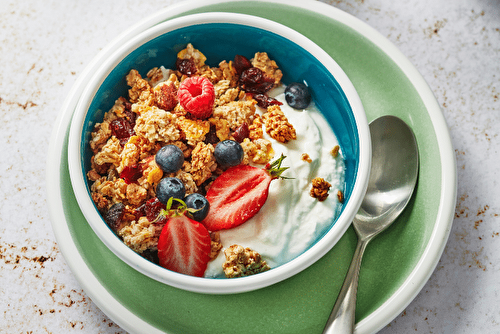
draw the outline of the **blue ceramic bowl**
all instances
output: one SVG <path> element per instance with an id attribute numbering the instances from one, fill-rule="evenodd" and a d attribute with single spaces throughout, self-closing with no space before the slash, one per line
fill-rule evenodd
<path id="1" fill-rule="evenodd" d="M 213 293 L 231 293 L 247 291 L 274 284 L 303 270 L 320 258 L 333 247 L 349 226 L 363 199 L 370 169 L 371 147 L 368 125 L 361 102 L 353 86 L 343 71 L 333 59 L 314 43 L 297 32 L 277 23 L 257 17 L 230 13 L 205 13 L 186 16 L 168 21 L 149 29 L 128 41 L 103 63 L 88 84 L 80 99 L 71 124 L 68 152 L 71 181 L 78 203 L 87 220 L 100 239 L 119 257 L 134 268 L 154 279 L 176 287 L 196 292 Z M 250 59 L 257 52 L 266 51 L 272 59 L 278 61 L 283 74 L 282 83 L 307 82 L 316 105 L 330 124 L 340 144 L 346 165 L 344 194 L 345 200 L 341 213 L 332 226 L 313 246 L 292 261 L 261 274 L 237 279 L 213 279 L 192 277 L 169 271 L 146 260 L 123 244 L 107 226 L 90 198 L 89 184 L 85 176 L 89 170 L 92 153 L 89 147 L 90 134 L 95 124 L 101 121 L 105 112 L 111 108 L 118 97 L 127 95 L 128 87 L 125 78 L 131 68 L 137 69 L 144 78 L 149 69 L 163 65 L 174 67 L 177 53 L 185 47 L 190 42 L 206 56 L 208 65 L 217 66 L 220 61 L 233 59 L 235 55 L 243 55 Z"/>

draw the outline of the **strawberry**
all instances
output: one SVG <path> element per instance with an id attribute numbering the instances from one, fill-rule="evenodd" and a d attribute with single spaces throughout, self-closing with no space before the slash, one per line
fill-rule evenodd
<path id="1" fill-rule="evenodd" d="M 159 264 L 164 268 L 187 275 L 202 277 L 210 260 L 211 240 L 208 230 L 202 224 L 188 217 L 185 213 L 189 210 L 181 200 L 177 200 L 182 204 L 175 210 L 170 209 L 172 201 L 167 202 L 167 210 L 165 210 L 157 217 L 168 216 L 168 219 L 161 232 L 158 242 L 158 252 Z"/>
<path id="2" fill-rule="evenodd" d="M 213 111 L 215 98 L 215 94 L 213 85 L 207 78 L 199 76 L 193 76 L 185 79 L 180 85 L 177 94 L 178 100 L 182 107 L 191 114 L 194 118 L 204 119 L 210 117 Z"/>
<path id="3" fill-rule="evenodd" d="M 202 222 L 209 231 L 215 231 L 232 228 L 242 224 L 257 214 L 266 201 L 268 196 L 271 181 L 277 178 L 283 178 L 280 174 L 289 167 L 280 167 L 284 158 L 283 154 L 279 159 L 268 165 L 263 169 L 247 165 L 238 165 L 230 168 L 223 172 L 212 184 L 207 192 L 206 197 L 210 204 L 210 209 L 208 215 Z"/>

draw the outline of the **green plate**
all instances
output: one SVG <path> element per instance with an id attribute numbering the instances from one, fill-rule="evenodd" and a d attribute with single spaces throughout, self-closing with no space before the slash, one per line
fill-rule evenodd
<path id="1" fill-rule="evenodd" d="M 374 333 L 397 316 L 419 292 L 433 271 L 441 255 L 450 231 L 456 196 L 456 169 L 453 151 L 447 127 L 436 100 L 421 76 L 403 55 L 386 39 L 361 21 L 331 6 L 315 1 L 242 1 L 224 2 L 216 1 L 189 1 L 167 8 L 126 31 L 99 54 L 80 76 L 65 102 L 52 136 L 47 165 L 47 186 L 49 207 L 53 228 L 60 248 L 76 278 L 90 297 L 111 319 L 130 332 L 147 333 L 321 333 L 342 284 L 356 244 L 356 237 L 352 227 L 327 255 L 304 271 L 278 284 L 252 292 L 230 295 L 207 295 L 188 292 L 165 285 L 143 275 L 116 257 L 96 236 L 82 214 L 72 191 L 67 164 L 67 137 L 72 114 L 81 92 L 93 69 L 120 42 L 151 26 L 176 16 L 207 11 L 226 11 L 260 16 L 286 25 L 302 33 L 324 49 L 343 69 L 358 91 L 369 120 L 388 114 L 400 117 L 413 127 L 419 145 L 421 166 L 417 189 L 408 207 L 392 227 L 374 240 L 367 249 L 361 268 L 356 315 L 356 333 Z"/>

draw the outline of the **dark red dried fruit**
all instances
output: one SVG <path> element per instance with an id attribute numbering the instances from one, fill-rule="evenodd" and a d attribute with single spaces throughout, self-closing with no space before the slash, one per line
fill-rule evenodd
<path id="1" fill-rule="evenodd" d="M 126 184 L 127 183 L 128 184 L 136 182 L 143 175 L 142 170 L 139 165 L 135 164 L 130 166 L 125 166 L 123 170 L 120 174 L 120 178 L 123 178 Z"/>
<path id="2" fill-rule="evenodd" d="M 246 122 L 244 122 L 234 131 L 233 136 L 236 141 L 240 143 L 246 138 L 248 138 L 250 133 L 248 125 Z"/>
<path id="3" fill-rule="evenodd" d="M 128 140 L 131 136 L 135 135 L 135 132 L 132 125 L 127 119 L 123 118 L 119 118 L 114 120 L 110 123 L 111 130 L 113 135 L 119 140 L 121 145 L 125 145 Z"/>
<path id="4" fill-rule="evenodd" d="M 125 205 L 122 203 L 116 203 L 111 206 L 111 207 L 106 213 L 104 216 L 104 219 L 107 224 L 112 230 L 116 232 L 119 228 L 122 219 L 124 215 L 125 209 Z"/>
<path id="5" fill-rule="evenodd" d="M 256 67 L 252 67 L 242 72 L 239 80 L 240 82 L 240 87 L 248 93 L 259 94 L 263 94 L 267 92 L 274 87 L 274 79 L 266 77 L 263 71 Z"/>
<path id="6" fill-rule="evenodd" d="M 165 205 L 160 202 L 157 197 L 156 197 L 149 199 L 145 204 L 144 211 L 147 219 L 151 222 L 155 221 L 158 217 L 159 214 L 161 213 L 162 209 L 165 209 Z M 165 219 L 165 217 L 160 217 L 157 222 L 159 222 L 163 219 Z"/>
<path id="7" fill-rule="evenodd" d="M 254 67 L 252 67 L 243 71 L 240 78 L 240 82 L 245 85 L 255 85 L 261 83 L 264 79 L 264 75 L 263 71 L 258 68 Z"/>
<path id="8" fill-rule="evenodd" d="M 282 105 L 283 103 L 275 99 L 264 94 L 253 94 L 252 96 L 257 102 L 257 104 L 259 107 L 267 109 L 269 106 L 274 105 Z"/>
<path id="9" fill-rule="evenodd" d="M 177 58 L 176 62 L 176 66 L 177 70 L 183 74 L 190 76 L 195 75 L 198 71 L 195 63 L 193 59 L 192 58 L 186 59 Z"/>
<path id="10" fill-rule="evenodd" d="M 177 104 L 177 92 L 173 84 L 169 85 L 165 84 L 160 87 L 159 91 L 155 91 L 155 102 L 159 108 L 168 111 L 173 110 Z"/>
<path id="11" fill-rule="evenodd" d="M 236 55 L 234 59 L 234 67 L 238 75 L 241 75 L 241 73 L 252 66 L 251 62 L 245 57 L 241 55 Z"/>
<path id="12" fill-rule="evenodd" d="M 211 124 L 210 125 L 210 129 L 208 133 L 206 134 L 204 142 L 207 144 L 211 144 L 213 145 L 219 142 L 220 141 L 216 133 L 216 129 L 215 125 Z"/>

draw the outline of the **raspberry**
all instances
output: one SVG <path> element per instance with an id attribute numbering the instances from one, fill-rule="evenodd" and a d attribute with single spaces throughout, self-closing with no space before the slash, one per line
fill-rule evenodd
<path id="1" fill-rule="evenodd" d="M 194 118 L 204 119 L 210 117 L 213 111 L 215 96 L 213 85 L 207 78 L 199 76 L 193 76 L 185 79 L 181 84 L 177 94 L 178 100 L 182 107 L 191 114 Z"/>

